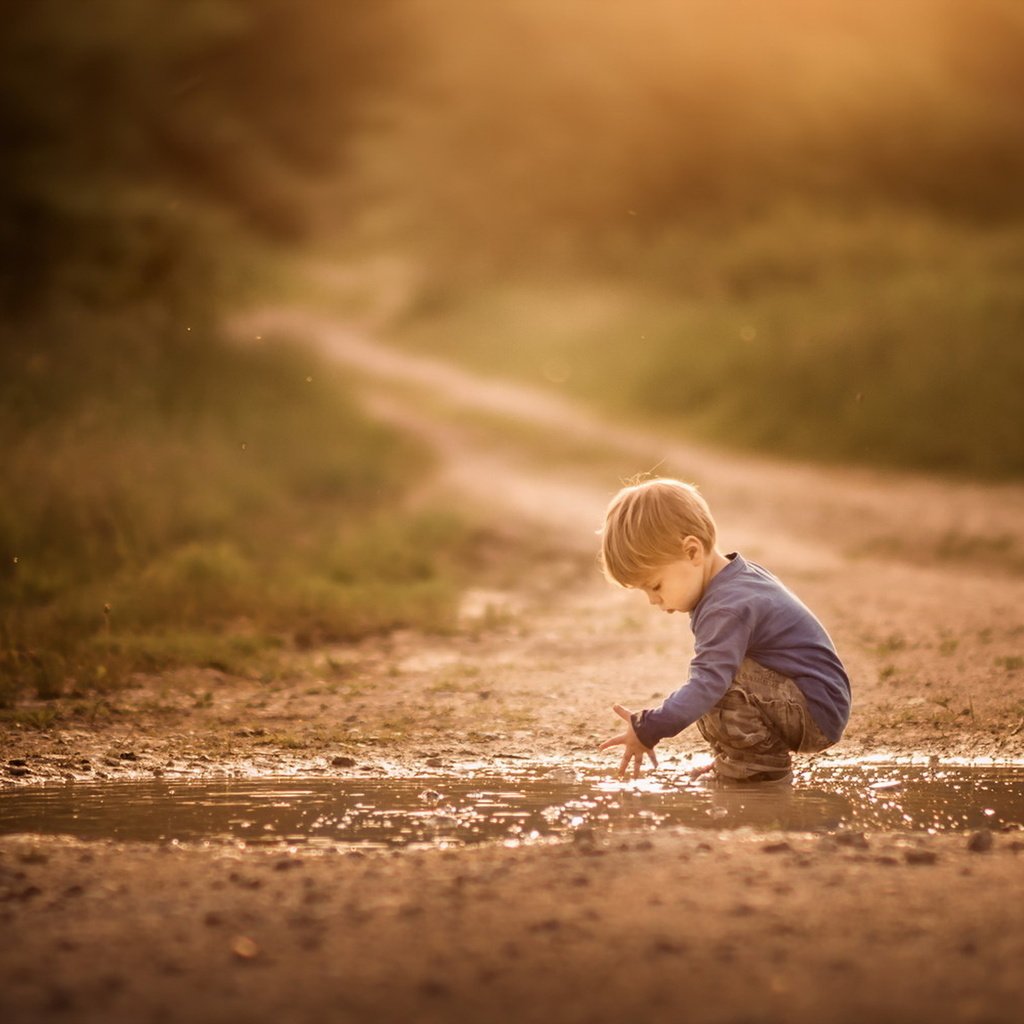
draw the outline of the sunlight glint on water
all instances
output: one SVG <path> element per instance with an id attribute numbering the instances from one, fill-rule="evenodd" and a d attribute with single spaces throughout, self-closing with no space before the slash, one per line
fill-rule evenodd
<path id="1" fill-rule="evenodd" d="M 483 773 L 445 778 L 264 778 L 60 784 L 15 788 L 0 792 L 0 834 L 29 833 L 148 842 L 214 842 L 252 847 L 379 848 L 457 846 L 487 842 L 521 843 L 574 838 L 578 834 L 624 833 L 665 828 L 824 831 L 838 830 L 947 832 L 982 828 L 1012 828 L 1024 821 L 1024 768 L 1017 766 L 898 766 L 875 764 L 814 769 L 800 774 L 792 786 L 718 787 L 667 771 L 626 783 L 602 775 L 558 769 L 500 777 Z"/>

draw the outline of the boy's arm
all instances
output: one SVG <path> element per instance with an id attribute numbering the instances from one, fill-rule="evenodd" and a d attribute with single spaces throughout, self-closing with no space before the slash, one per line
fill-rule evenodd
<path id="1" fill-rule="evenodd" d="M 654 767 L 657 768 L 657 758 L 653 748 L 643 744 L 637 736 L 632 723 L 635 714 L 621 705 L 615 704 L 613 709 L 617 715 L 626 721 L 626 731 L 602 742 L 599 746 L 598 750 L 604 750 L 616 745 L 623 745 L 625 748 L 619 768 L 619 775 L 624 776 L 630 761 L 633 761 L 633 774 L 634 778 L 639 776 L 644 755 L 649 757 Z"/>
<path id="2" fill-rule="evenodd" d="M 711 710 L 725 694 L 747 653 L 751 635 L 751 626 L 746 615 L 730 609 L 718 609 L 702 617 L 695 634 L 695 654 L 690 664 L 687 682 L 667 697 L 659 707 L 634 713 L 631 722 L 634 733 L 642 745 L 652 749 L 660 739 L 676 735 Z"/>

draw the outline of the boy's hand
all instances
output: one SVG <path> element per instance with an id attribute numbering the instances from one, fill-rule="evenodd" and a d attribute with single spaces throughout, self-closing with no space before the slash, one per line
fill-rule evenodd
<path id="1" fill-rule="evenodd" d="M 623 745 L 625 749 L 619 768 L 619 776 L 624 778 L 629 763 L 633 760 L 633 778 L 639 777 L 644 755 L 649 757 L 654 767 L 657 768 L 657 759 L 653 748 L 646 747 L 639 740 L 633 728 L 631 720 L 632 712 L 621 705 L 615 704 L 612 710 L 626 721 L 626 731 L 618 735 L 611 737 L 600 744 L 598 750 L 604 750 L 616 745 Z"/>

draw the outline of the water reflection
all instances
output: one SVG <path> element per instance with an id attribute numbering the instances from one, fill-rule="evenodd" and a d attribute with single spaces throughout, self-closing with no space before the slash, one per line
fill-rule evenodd
<path id="1" fill-rule="evenodd" d="M 565 769 L 493 777 L 484 774 L 446 778 L 327 779 L 265 778 L 207 781 L 148 781 L 59 784 L 0 792 L 0 833 L 68 834 L 83 839 L 236 843 L 248 846 L 283 845 L 373 848 L 461 845 L 489 841 L 518 842 L 567 837 L 584 829 L 611 833 L 678 826 L 691 828 L 820 831 L 842 828 L 872 831 L 940 831 L 1007 826 L 1024 821 L 1024 768 L 1003 766 L 927 768 L 877 764 L 813 769 L 799 775 L 791 786 L 717 786 L 666 771 L 629 783 Z"/>

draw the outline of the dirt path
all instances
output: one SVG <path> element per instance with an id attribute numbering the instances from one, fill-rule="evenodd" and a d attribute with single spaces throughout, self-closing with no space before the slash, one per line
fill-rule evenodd
<path id="1" fill-rule="evenodd" d="M 93 720 L 4 734 L 8 787 L 53 780 L 295 771 L 334 775 L 456 771 L 472 763 L 496 773 L 525 764 L 609 765 L 593 748 L 611 725 L 610 701 L 648 705 L 680 683 L 692 648 L 685 619 L 655 615 L 639 595 L 610 589 L 595 572 L 594 531 L 621 477 L 654 467 L 698 481 L 717 512 L 723 543 L 771 566 L 817 610 L 832 632 L 855 681 L 855 714 L 846 738 L 827 758 L 919 753 L 965 758 L 1024 758 L 1024 562 L 1024 488 L 953 484 L 878 473 L 818 469 L 721 454 L 607 423 L 559 399 L 381 348 L 322 318 L 293 313 L 262 317 L 259 328 L 302 336 L 351 369 L 373 411 L 429 441 L 442 457 L 433 495 L 475 507 L 494 527 L 498 550 L 451 636 L 402 635 L 297 655 L 289 675 L 271 683 L 206 674 L 149 681 L 96 709 Z M 997 834 L 987 852 L 969 851 L 966 836 L 762 835 L 665 831 L 620 842 L 597 835 L 552 847 L 358 856 L 97 844 L 27 837 L 0 837 L 0 1018 L 7 1022 L 320 1022 L 324 1021 L 823 1022 L 942 1020 L 1015 1023 L 1024 1000 L 1021 834 Z M 664 746 L 668 774 L 702 750 L 692 730 Z"/>
<path id="2" fill-rule="evenodd" d="M 442 454 L 442 486 L 480 505 L 499 522 L 515 518 L 545 532 L 547 543 L 591 560 L 604 506 L 623 478 L 650 467 L 699 482 L 717 516 L 723 545 L 769 565 L 800 592 L 831 629 L 856 682 L 857 712 L 843 749 L 850 751 L 919 751 L 961 756 L 1021 756 L 1024 745 L 1024 486 L 990 486 L 868 471 L 814 467 L 715 452 L 667 437 L 615 425 L 554 395 L 480 377 L 445 363 L 372 345 L 355 331 L 307 314 L 287 313 L 261 319 L 260 329 L 309 339 L 328 356 L 366 376 L 371 407 L 384 418 L 428 440 Z M 542 612 L 578 667 L 582 650 L 590 670 L 573 672 L 572 692 L 596 678 L 603 692 L 641 703 L 677 685 L 689 653 L 687 631 L 648 614 L 640 595 L 614 593 L 592 572 Z M 634 679 L 654 680 L 651 692 L 635 692 Z M 593 634 L 613 640 L 593 652 Z M 524 440 L 515 432 L 525 425 L 534 432 Z M 589 713 L 600 699 L 578 708 Z"/>

